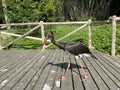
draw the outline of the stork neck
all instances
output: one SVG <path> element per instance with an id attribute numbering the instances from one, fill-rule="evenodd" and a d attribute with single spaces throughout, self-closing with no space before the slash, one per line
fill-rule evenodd
<path id="1" fill-rule="evenodd" d="M 54 35 L 52 34 L 51 42 L 54 44 L 57 42 L 54 40 Z"/>
<path id="2" fill-rule="evenodd" d="M 54 40 L 54 36 L 51 40 L 52 43 L 62 49 L 64 49 L 64 45 L 59 42 Z"/>
<path id="3" fill-rule="evenodd" d="M 54 37 L 52 37 L 51 42 L 56 45 L 57 44 L 55 40 L 54 41 Z"/>

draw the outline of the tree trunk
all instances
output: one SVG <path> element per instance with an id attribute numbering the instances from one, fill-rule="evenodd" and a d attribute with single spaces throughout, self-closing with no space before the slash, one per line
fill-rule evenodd
<path id="1" fill-rule="evenodd" d="M 7 25 L 7 29 L 10 29 L 9 20 L 7 15 L 7 11 L 6 0 L 2 0 L 3 11 L 4 13 L 4 18 Z"/>
<path id="2" fill-rule="evenodd" d="M 112 0 L 74 0 L 68 1 L 70 0 L 64 0 L 63 3 L 63 8 L 64 14 L 63 14 L 65 18 L 65 20 L 81 20 L 93 17 L 96 19 L 104 19 L 109 17 L 109 12 L 110 4 Z"/>

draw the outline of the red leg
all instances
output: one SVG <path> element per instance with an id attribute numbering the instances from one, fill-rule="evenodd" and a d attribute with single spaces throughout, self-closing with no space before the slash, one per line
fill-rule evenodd
<path id="1" fill-rule="evenodd" d="M 80 59 L 81 58 L 78 58 L 78 62 L 84 74 L 84 76 L 83 80 L 86 80 L 84 81 L 88 80 L 88 77 L 84 69 L 83 70 L 83 65 Z"/>
<path id="2" fill-rule="evenodd" d="M 63 77 L 62 75 L 62 79 L 61 77 L 60 81 L 64 81 L 66 78 L 66 76 L 70 67 L 70 57 L 68 60 L 68 65 L 65 73 Z"/>

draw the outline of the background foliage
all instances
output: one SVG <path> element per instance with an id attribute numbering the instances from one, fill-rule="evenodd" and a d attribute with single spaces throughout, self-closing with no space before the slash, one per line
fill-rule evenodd
<path id="1" fill-rule="evenodd" d="M 109 19 L 107 18 L 111 15 L 115 15 L 120 16 L 120 4 L 119 6 L 120 0 L 69 0 L 71 1 L 67 0 L 4 0 L 6 1 L 7 9 L 7 13 L 10 23 L 14 23 L 33 22 L 37 22 L 43 20 L 44 22 L 51 21 L 72 21 L 87 20 L 91 18 L 93 20 L 102 20 Z M 92 28 L 92 39 L 93 39 L 92 43 L 94 47 L 98 50 L 102 51 L 106 53 L 110 53 L 111 33 L 111 26 L 107 24 L 105 25 L 93 25 Z M 45 28 L 46 32 L 50 31 L 51 29 L 55 34 L 55 38 L 57 39 L 63 36 L 67 33 L 76 28 L 80 26 L 74 25 L 63 25 L 61 26 L 46 26 Z M 24 39 L 21 40 L 12 45 L 11 49 L 17 48 L 20 49 L 30 48 L 28 49 L 39 48 L 41 43 L 42 42 L 32 40 Z M 85 28 L 85 29 L 77 33 L 76 33 L 70 37 L 69 37 L 62 41 L 79 41 L 84 43 L 87 44 L 87 28 Z M 18 28 L 13 28 L 10 30 L 8 31 L 20 34 L 22 34 L 24 33 L 32 27 L 16 27 Z M 116 48 L 117 54 L 120 54 L 120 33 L 119 28 L 120 30 L 120 25 L 117 25 L 117 35 Z M 2 0 L 0 0 L 0 23 L 5 23 L 3 9 L 2 4 Z M 41 37 L 41 34 L 37 31 L 31 34 L 33 36 Z M 8 39 L 3 43 L 5 44 L 11 41 L 12 40 L 16 38 L 14 37 L 12 37 Z M 53 46 L 49 48 L 55 48 L 57 47 Z"/>
<path id="2" fill-rule="evenodd" d="M 70 0 L 72 1 L 66 0 L 4 0 L 6 1 L 7 9 L 8 13 L 7 11 L 8 17 L 10 22 L 33 22 L 42 20 L 45 21 L 55 21 L 78 20 L 85 20 L 89 18 L 92 18 L 92 20 L 99 20 L 108 19 L 109 16 L 114 14 L 118 16 L 120 15 L 120 4 L 119 6 L 120 0 Z M 0 23 L 5 23 L 2 8 L 2 4 L 1 0 L 0 1 Z"/>
<path id="3" fill-rule="evenodd" d="M 111 25 L 109 24 L 104 24 L 98 25 L 100 24 L 96 24 L 91 26 L 92 28 L 92 46 L 97 50 L 101 51 L 105 53 L 110 54 L 111 42 Z M 45 33 L 50 32 L 48 31 L 53 31 L 55 35 L 55 40 L 56 40 L 62 37 L 73 30 L 76 29 L 82 25 L 48 25 L 46 26 L 45 27 Z M 34 40 L 26 39 L 22 39 L 18 41 L 11 46 L 10 49 L 39 49 L 41 45 L 41 43 L 43 42 Z M 88 28 L 86 27 L 81 30 L 68 37 L 61 41 L 64 42 L 74 41 L 77 42 L 81 42 L 87 45 L 88 45 Z M 116 54 L 120 54 L 120 29 L 119 31 L 120 27 L 120 24 L 117 24 L 117 28 L 116 43 Z M 26 32 L 27 30 L 27 26 L 26 29 L 21 29 L 21 28 L 19 29 L 13 28 L 7 32 L 14 32 L 12 33 L 22 34 Z M 17 37 L 11 37 L 9 38 L 5 40 L 4 40 L 3 44 L 5 45 L 9 42 L 15 39 Z M 39 32 L 36 34 L 32 33 L 31 36 L 37 37 L 41 37 L 41 35 Z M 48 48 L 52 49 L 54 49 L 58 48 L 54 45 L 53 45 Z M 35 30 L 38 31 L 40 30 Z M 48 42 L 47 44 L 49 44 Z"/>

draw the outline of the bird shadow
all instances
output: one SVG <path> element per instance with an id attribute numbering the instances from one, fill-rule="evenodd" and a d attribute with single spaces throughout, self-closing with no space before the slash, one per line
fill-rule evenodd
<path id="1" fill-rule="evenodd" d="M 58 63 L 54 64 L 53 62 L 48 62 L 47 66 L 48 65 L 50 65 L 59 67 L 63 69 L 66 69 L 68 65 L 68 63 L 66 62 L 62 63 Z M 71 63 L 70 65 L 70 69 L 77 68 L 81 68 L 79 65 Z M 83 69 L 87 69 L 87 67 L 83 67 Z"/>
<path id="2" fill-rule="evenodd" d="M 67 69 L 68 63 L 67 62 L 59 63 L 53 64 L 55 63 L 49 62 L 45 67 L 49 65 L 50 65 L 54 66 L 59 67 L 66 70 Z M 78 69 L 81 68 L 79 65 L 72 63 L 71 62 L 70 67 L 69 69 L 73 71 L 74 73 L 78 74 L 82 77 L 84 77 L 80 74 L 79 70 L 78 73 L 75 69 L 74 71 L 74 68 Z M 83 67 L 83 69 L 89 69 L 87 67 Z"/>

